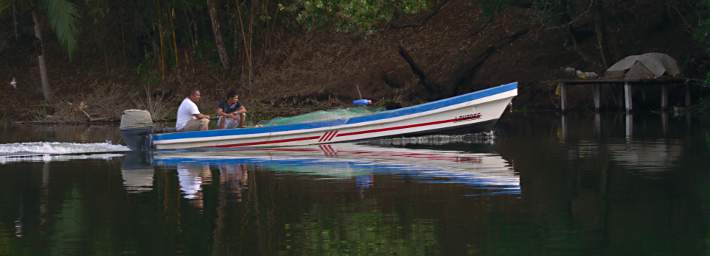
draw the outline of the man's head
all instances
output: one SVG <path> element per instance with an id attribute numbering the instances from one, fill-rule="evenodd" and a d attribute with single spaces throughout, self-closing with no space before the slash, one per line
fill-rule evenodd
<path id="1" fill-rule="evenodd" d="M 235 91 L 229 91 L 227 94 L 227 101 L 229 104 L 233 104 L 239 101 L 239 97 Z"/>
<path id="2" fill-rule="evenodd" d="M 190 100 L 194 102 L 198 102 L 200 100 L 201 96 L 201 94 L 199 90 L 197 89 L 193 89 L 188 97 L 189 97 Z"/>

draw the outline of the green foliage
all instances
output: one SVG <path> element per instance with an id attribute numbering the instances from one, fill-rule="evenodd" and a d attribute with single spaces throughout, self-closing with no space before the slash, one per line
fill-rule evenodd
<path id="1" fill-rule="evenodd" d="M 138 77 L 141 85 L 146 86 L 153 86 L 159 83 L 160 79 L 160 75 L 159 75 L 158 71 L 152 68 L 156 64 L 153 64 L 157 61 L 153 56 L 148 56 L 144 61 L 137 65 L 136 69 L 135 67 L 136 74 Z"/>
<path id="2" fill-rule="evenodd" d="M 11 7 L 11 3 L 12 4 L 10 0 L 0 0 L 0 14 L 2 14 Z"/>
<path id="3" fill-rule="evenodd" d="M 297 225 L 288 225 L 284 227 L 286 235 L 294 238 L 287 242 L 285 250 L 280 254 L 289 255 L 420 255 L 428 255 L 441 249 L 435 237 L 434 223 L 423 220 L 402 220 L 395 216 L 387 215 L 377 212 L 354 212 L 342 218 L 335 220 L 323 215 L 318 209 L 313 209 L 310 213 L 304 214 L 302 222 Z M 405 229 L 410 233 L 406 236 L 400 235 Z M 408 223 L 407 227 L 397 223 Z"/>
<path id="4" fill-rule="evenodd" d="M 75 185 L 71 191 L 66 192 L 62 203 L 56 215 L 56 221 L 53 222 L 50 228 L 49 246 L 48 251 L 51 253 L 48 255 L 77 255 L 81 254 L 80 247 L 75 244 L 82 240 L 83 237 L 86 233 L 85 229 L 86 227 L 85 223 L 86 217 L 83 212 L 84 204 L 81 194 Z"/>
<path id="5" fill-rule="evenodd" d="M 695 39 L 705 50 L 707 54 L 710 54 L 710 0 L 699 0 L 698 5 L 696 9 L 698 13 L 698 23 L 694 30 L 693 35 Z M 710 85 L 710 71 L 706 75 L 704 85 Z"/>
<path id="6" fill-rule="evenodd" d="M 0 17 L 4 16 L 8 16 L 12 15 L 12 9 L 18 10 L 27 9 L 32 6 L 33 6 L 34 2 L 35 1 L 27 0 L 0 0 Z"/>
<path id="7" fill-rule="evenodd" d="M 68 0 L 42 0 L 42 4 L 46 9 L 46 14 L 50 25 L 54 31 L 59 41 L 65 48 L 69 54 L 70 58 L 73 56 L 77 46 L 77 40 L 79 32 L 78 26 L 79 18 L 79 13 L 76 5 Z"/>
<path id="8" fill-rule="evenodd" d="M 697 26 L 694 33 L 694 37 L 699 41 L 706 50 L 710 53 L 710 15 L 710 0 L 700 0 L 697 7 L 698 13 L 699 18 Z"/>
<path id="9" fill-rule="evenodd" d="M 78 27 L 79 23 L 79 10 L 77 5 L 67 0 L 41 0 L 37 1 L 33 0 L 0 0 L 0 15 L 11 15 L 9 11 L 13 4 L 18 9 L 26 11 L 33 8 L 41 8 L 48 19 L 49 25 L 55 33 L 59 41 L 69 54 L 71 59 L 77 47 L 77 42 L 79 31 Z"/>
<path id="10" fill-rule="evenodd" d="M 373 0 L 336 0 L 332 1 L 320 0 L 297 0 L 289 4 L 281 4 L 278 10 L 295 12 L 297 16 L 296 20 L 310 29 L 328 26 L 334 26 L 338 31 L 349 32 L 370 32 L 376 29 L 377 26 L 390 21 L 396 16 L 404 14 L 414 14 L 425 10 L 429 8 L 429 4 L 427 0 L 395 0 L 391 1 Z"/>
<path id="11" fill-rule="evenodd" d="M 98 21 L 107 17 L 110 10 L 108 0 L 85 0 L 86 8 L 85 12 L 87 16 L 92 17 L 95 24 L 99 22 Z"/>
<path id="12" fill-rule="evenodd" d="M 565 21 L 565 19 L 571 14 L 567 12 L 572 11 L 575 1 L 559 0 L 531 0 L 532 7 L 543 22 L 547 24 L 558 24 Z M 488 17 L 493 17 L 501 10 L 514 2 L 510 0 L 479 0 L 480 6 L 484 15 Z"/>
<path id="13" fill-rule="evenodd" d="M 570 3 L 570 1 L 562 0 L 533 0 L 533 7 L 537 12 L 543 23 L 553 25 L 557 25 L 561 23 L 567 22 L 568 18 L 571 14 L 567 12 L 570 12 L 571 6 L 575 3 Z"/>
<path id="14" fill-rule="evenodd" d="M 510 0 L 479 0 L 479 4 L 482 10 L 482 12 L 486 17 L 491 18 L 501 10 L 507 5 L 510 3 Z"/>

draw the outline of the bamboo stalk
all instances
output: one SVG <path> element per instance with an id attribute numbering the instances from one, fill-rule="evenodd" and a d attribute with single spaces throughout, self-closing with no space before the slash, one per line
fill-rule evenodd
<path id="1" fill-rule="evenodd" d="M 608 55 L 606 37 L 606 30 L 603 16 L 602 11 L 603 11 L 601 5 L 600 0 L 593 0 L 594 12 L 594 25 L 595 33 L 602 63 L 606 68 L 608 65 Z"/>
<path id="2" fill-rule="evenodd" d="M 252 84 L 254 79 L 253 52 L 253 41 L 254 35 L 253 31 L 254 23 L 254 18 L 257 12 L 259 1 L 257 0 L 252 0 L 250 8 L 251 10 L 249 18 L 249 50 L 250 54 L 249 63 L 249 81 L 250 85 Z"/>
<path id="3" fill-rule="evenodd" d="M 219 57 L 223 67 L 225 70 L 229 69 L 229 62 L 225 47 L 224 46 L 224 42 L 221 33 L 221 28 L 220 22 L 218 17 L 217 8 L 215 0 L 207 0 L 208 10 L 213 31 L 215 40 L 215 44 L 217 48 Z"/>
<path id="4" fill-rule="evenodd" d="M 121 22 L 119 23 L 121 34 L 121 41 L 122 45 L 121 49 L 122 51 L 122 55 L 124 59 L 124 63 L 128 63 L 129 62 L 129 58 L 127 53 L 127 49 L 126 36 L 125 30 L 123 22 Z"/>
<path id="5" fill-rule="evenodd" d="M 16 1 L 13 1 L 12 6 L 12 12 L 14 28 L 14 34 L 16 42 L 18 40 L 19 40 L 18 24 L 17 17 L 16 5 Z"/>
<path id="6" fill-rule="evenodd" d="M 175 10 L 174 6 L 171 10 L 171 17 L 172 37 L 172 44 L 174 52 L 175 64 L 175 68 L 177 69 L 179 65 L 179 54 L 176 39 L 176 30 L 175 21 L 176 17 Z"/>
<path id="7" fill-rule="evenodd" d="M 244 52 L 245 56 L 245 62 L 248 64 L 243 66 L 247 67 L 247 71 L 250 75 L 251 71 L 251 65 L 249 65 L 251 59 L 251 55 L 250 50 L 248 45 L 246 33 L 240 6 L 239 0 L 235 0 L 236 4 L 237 12 L 239 20 L 242 35 Z M 251 85 L 251 79 L 249 76 L 249 82 Z"/>
<path id="8" fill-rule="evenodd" d="M 267 20 L 264 27 L 263 28 L 264 33 L 263 34 L 262 40 L 263 40 L 262 44 L 263 46 L 262 51 L 268 47 L 268 38 L 270 30 L 270 26 L 268 25 L 272 24 Z M 264 13 L 269 14 L 269 10 L 268 5 L 269 7 L 269 1 L 265 0 L 263 4 L 262 5 L 262 12 Z M 269 15 L 270 20 L 274 18 Z"/>
<path id="9" fill-rule="evenodd" d="M 156 10 L 158 18 L 158 23 L 159 45 L 160 45 L 159 52 L 159 68 L 161 75 L 161 81 L 165 79 L 165 47 L 163 30 L 162 21 L 162 16 L 160 12 L 161 7 L 160 6 L 160 0 L 156 0 Z"/>
<path id="10" fill-rule="evenodd" d="M 233 44 L 233 48 L 235 61 L 234 62 L 236 63 L 243 59 L 240 52 L 240 49 L 238 37 L 239 31 L 237 18 L 235 13 L 231 15 L 232 19 L 232 33 L 234 37 Z M 243 70 L 243 66 L 242 64 L 242 68 Z"/>
<path id="11" fill-rule="evenodd" d="M 36 46 L 38 48 L 37 51 L 38 64 L 40 75 L 42 90 L 44 98 L 46 102 L 50 102 L 52 99 L 52 94 L 47 72 L 47 66 L 45 61 L 44 52 L 44 44 L 42 34 L 42 27 L 40 21 L 39 15 L 36 9 L 32 9 L 32 16 L 34 24 L 34 30 L 35 40 L 38 41 Z"/>

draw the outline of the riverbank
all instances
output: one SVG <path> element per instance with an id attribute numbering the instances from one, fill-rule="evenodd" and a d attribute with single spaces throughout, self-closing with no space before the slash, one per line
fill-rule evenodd
<path id="1" fill-rule="evenodd" d="M 427 12 L 398 18 L 379 30 L 365 34 L 343 33 L 332 30 L 277 30 L 272 33 L 273 38 L 256 50 L 253 81 L 248 80 L 244 66 L 237 64 L 224 71 L 214 56 L 200 59 L 187 53 L 169 72 L 162 73 L 152 67 L 156 65 L 148 60 L 136 65 L 98 50 L 104 47 L 91 40 L 80 42 L 82 48 L 97 50 L 81 52 L 68 63 L 68 57 L 55 41 L 47 44 L 48 70 L 55 97 L 49 104 L 43 103 L 36 61 L 29 49 L 14 51 L 0 63 L 0 72 L 5 80 L 17 78 L 17 86 L 2 91 L 6 104 L 0 108 L 0 117 L 9 120 L 56 122 L 109 122 L 119 120 L 123 109 L 135 108 L 148 109 L 157 120 L 171 120 L 179 102 L 190 88 L 200 88 L 205 95 L 199 107 L 206 113 L 213 113 L 217 101 L 231 88 L 238 91 L 253 120 L 261 120 L 304 113 L 322 109 L 346 106 L 358 96 L 357 90 L 380 106 L 389 104 L 407 106 L 514 81 L 520 82 L 520 92 L 514 103 L 517 111 L 556 110 L 559 101 L 556 89 L 556 79 L 575 78 L 564 72 L 565 68 L 602 73 L 606 65 L 627 55 L 653 51 L 668 53 L 683 63 L 685 76 L 698 76 L 706 66 L 707 58 L 692 40 L 682 21 L 668 18 L 662 7 L 646 6 L 635 11 L 648 13 L 643 19 L 616 24 L 607 24 L 608 41 L 615 41 L 604 55 L 600 53 L 590 17 L 583 16 L 569 29 L 548 25 L 531 6 L 510 6 L 494 16 L 486 16 L 475 2 L 461 0 L 449 0 Z M 586 92 L 572 93 L 569 97 L 586 97 Z M 580 105 L 590 105 L 585 101 L 578 101 Z M 659 22 L 664 22 L 664 26 L 654 26 Z"/>

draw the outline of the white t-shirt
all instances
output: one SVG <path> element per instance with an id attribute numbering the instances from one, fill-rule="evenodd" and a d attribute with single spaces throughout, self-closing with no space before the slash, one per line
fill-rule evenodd
<path id="1" fill-rule="evenodd" d="M 185 98 L 180 105 L 177 112 L 176 124 L 176 128 L 178 131 L 185 127 L 185 126 L 189 120 L 194 119 L 194 114 L 200 114 L 199 110 L 196 104 L 188 98 Z"/>

